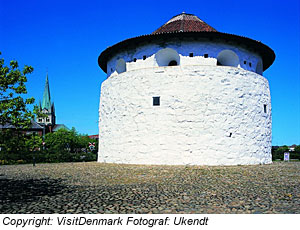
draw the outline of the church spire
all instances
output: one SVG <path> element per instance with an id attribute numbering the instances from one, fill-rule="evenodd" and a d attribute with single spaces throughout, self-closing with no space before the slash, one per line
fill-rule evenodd
<path id="1" fill-rule="evenodd" d="M 51 105 L 50 90 L 48 78 L 48 73 L 47 73 L 45 86 L 43 95 L 42 104 L 42 109 L 47 109 L 50 113 L 51 111 Z"/>
<path id="2" fill-rule="evenodd" d="M 43 114 L 47 116 L 37 117 L 36 121 L 40 124 L 44 126 L 46 130 L 46 132 L 52 132 L 53 130 L 56 126 L 56 119 L 55 112 L 54 103 L 51 103 L 50 90 L 48 77 L 48 73 L 47 72 L 45 86 L 43 94 L 42 105 L 40 102 L 40 109 Z"/>

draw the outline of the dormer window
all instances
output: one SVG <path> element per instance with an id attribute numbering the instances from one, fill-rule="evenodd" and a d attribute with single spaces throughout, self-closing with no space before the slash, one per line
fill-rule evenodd
<path id="1" fill-rule="evenodd" d="M 208 58 L 208 54 L 204 54 L 204 58 Z"/>
<path id="2" fill-rule="evenodd" d="M 170 48 L 166 48 L 158 51 L 155 55 L 155 59 L 159 67 L 160 66 L 176 66 L 180 64 L 180 59 L 179 55 L 176 50 Z"/>
<path id="3" fill-rule="evenodd" d="M 135 58 L 132 60 L 135 62 L 138 60 Z"/>
<path id="4" fill-rule="evenodd" d="M 144 55 L 143 58 L 144 61 L 146 59 L 146 55 Z"/>
<path id="5" fill-rule="evenodd" d="M 193 57 L 193 53 L 189 53 L 189 57 Z"/>
<path id="6" fill-rule="evenodd" d="M 218 54 L 217 59 L 217 65 L 222 66 L 229 66 L 238 67 L 238 65 L 240 62 L 238 57 L 235 52 L 234 52 L 231 50 L 223 50 Z"/>

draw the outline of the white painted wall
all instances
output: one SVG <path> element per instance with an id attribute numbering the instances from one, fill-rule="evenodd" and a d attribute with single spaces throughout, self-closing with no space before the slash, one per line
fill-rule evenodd
<path id="1" fill-rule="evenodd" d="M 208 65 L 186 65 L 182 64 L 190 57 L 182 58 L 180 66 L 131 69 L 129 64 L 125 73 L 113 75 L 102 83 L 99 113 L 99 147 L 98 162 L 141 164 L 158 164 L 227 165 L 271 163 L 271 105 L 268 81 L 261 75 L 240 68 Z M 160 106 L 152 106 L 153 96 L 160 96 Z M 267 104 L 267 113 L 264 113 L 264 104 Z M 255 64 L 255 57 L 251 55 L 251 61 Z M 152 59 L 147 59 L 144 63 L 150 63 Z M 217 47 L 214 54 L 218 53 Z"/>
<path id="2" fill-rule="evenodd" d="M 240 63 L 239 63 L 238 67 L 254 72 L 256 71 L 256 67 L 258 62 L 263 62 L 260 56 L 243 48 L 234 46 L 228 44 L 211 42 L 197 42 L 177 41 L 175 42 L 169 42 L 163 47 L 156 44 L 150 44 L 138 47 L 135 48 L 137 49 L 124 51 L 117 54 L 107 62 L 107 73 L 108 77 L 111 75 L 117 75 L 118 73 L 116 69 L 118 65 L 118 61 L 123 58 L 126 63 L 126 71 L 147 68 L 157 67 L 159 66 L 155 58 L 155 54 L 161 50 L 165 48 L 173 49 L 179 54 L 180 58 L 180 66 L 195 65 L 207 65 L 214 66 L 217 64 L 217 60 L 218 54 L 224 50 L 231 50 L 236 53 L 239 58 Z M 190 52 L 194 54 L 194 57 L 189 57 Z M 204 58 L 204 54 L 208 54 L 209 58 Z M 146 60 L 142 60 L 144 55 L 146 55 Z M 134 62 L 134 58 L 137 58 L 136 62 Z M 249 63 L 252 63 L 250 68 Z M 247 63 L 243 64 L 245 60 Z"/>

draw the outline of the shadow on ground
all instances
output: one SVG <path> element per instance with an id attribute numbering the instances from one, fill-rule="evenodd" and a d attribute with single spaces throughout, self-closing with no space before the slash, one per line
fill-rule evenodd
<path id="1" fill-rule="evenodd" d="M 0 212 L 2 211 L 1 208 L 2 205 L 16 203 L 16 202 L 21 203 L 31 202 L 45 196 L 53 196 L 62 193 L 66 186 L 62 184 L 62 180 L 55 180 L 46 178 L 40 179 L 16 180 L 14 179 L 0 178 Z"/>

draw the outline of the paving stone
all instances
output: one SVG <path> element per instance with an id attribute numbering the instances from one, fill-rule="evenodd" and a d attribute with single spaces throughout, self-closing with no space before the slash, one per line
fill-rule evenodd
<path id="1" fill-rule="evenodd" d="M 38 164 L 34 169 L 31 165 L 0 166 L 0 213 L 125 213 L 258 213 L 300 213 L 300 162 L 277 162 L 270 165 L 242 166 L 170 166 L 122 165 L 91 162 L 83 163 Z"/>

